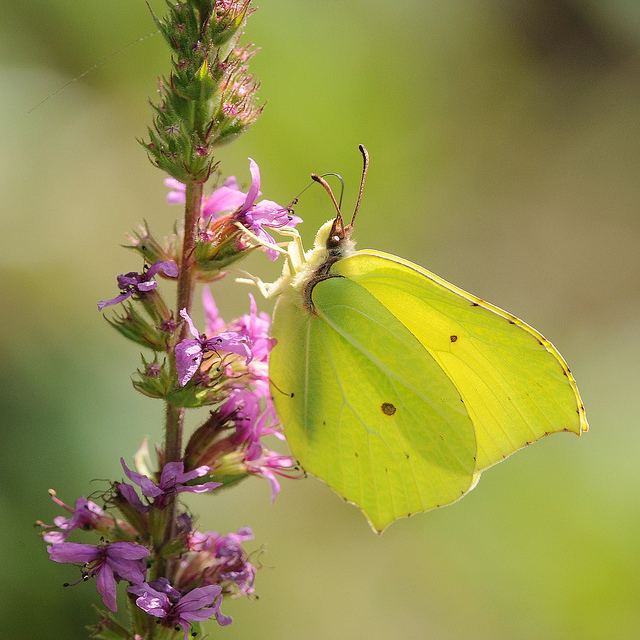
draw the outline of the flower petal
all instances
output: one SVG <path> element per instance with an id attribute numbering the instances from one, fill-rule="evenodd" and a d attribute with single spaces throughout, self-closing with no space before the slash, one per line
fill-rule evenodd
<path id="1" fill-rule="evenodd" d="M 206 492 L 211 491 L 218 487 L 222 486 L 223 483 L 219 482 L 213 481 L 194 485 L 183 485 L 177 488 L 176 493 L 185 492 L 203 493 Z"/>
<path id="2" fill-rule="evenodd" d="M 259 194 L 260 184 L 260 171 L 257 164 L 253 159 L 249 158 L 250 164 L 250 170 L 252 178 L 252 182 L 241 210 L 241 213 L 245 213 L 251 209 L 255 203 Z"/>
<path id="3" fill-rule="evenodd" d="M 184 204 L 186 200 L 186 186 L 175 178 L 169 177 L 164 180 L 164 185 L 171 189 L 167 195 L 167 204 Z"/>
<path id="4" fill-rule="evenodd" d="M 121 458 L 121 464 L 125 473 L 129 479 L 140 486 L 143 494 L 148 497 L 154 498 L 161 495 L 162 491 L 155 483 L 146 476 L 135 472 L 128 468 L 123 458 Z"/>
<path id="5" fill-rule="evenodd" d="M 152 509 L 152 505 L 145 505 L 139 497 L 133 486 L 126 483 L 118 483 L 118 490 L 122 496 L 126 499 L 129 504 L 141 514 L 148 513 Z"/>
<path id="6" fill-rule="evenodd" d="M 207 606 L 211 604 L 216 597 L 221 594 L 222 588 L 218 585 L 208 585 L 210 586 L 199 587 L 192 590 L 182 597 L 176 607 L 179 611 L 182 618 L 184 612 L 192 612 Z"/>
<path id="7" fill-rule="evenodd" d="M 199 340 L 186 339 L 178 343 L 175 348 L 176 366 L 177 373 L 180 386 L 185 386 L 190 379 L 195 375 L 201 363 L 203 354 L 203 349 Z"/>
<path id="8" fill-rule="evenodd" d="M 103 599 L 104 604 L 112 611 L 117 611 L 116 598 L 116 584 L 113 571 L 109 565 L 106 563 L 101 567 L 96 580 L 96 586 Z"/>
<path id="9" fill-rule="evenodd" d="M 102 548 L 98 546 L 80 543 L 73 543 L 63 542 L 54 544 L 47 548 L 50 559 L 56 562 L 63 563 L 88 563 L 101 557 L 103 553 Z"/>
<path id="10" fill-rule="evenodd" d="M 234 178 L 234 182 L 237 188 L 231 188 L 226 185 L 215 190 L 208 198 L 203 206 L 201 216 L 206 219 L 223 212 L 235 209 L 243 205 L 248 195 L 241 191 L 237 187 L 237 183 Z"/>
<path id="11" fill-rule="evenodd" d="M 147 278 L 151 278 L 158 274 L 161 270 L 166 275 L 170 277 L 178 277 L 178 269 L 176 263 L 172 260 L 167 261 L 157 261 L 150 266 L 146 273 Z"/>
<path id="12" fill-rule="evenodd" d="M 130 292 L 122 293 L 114 298 L 107 300 L 97 302 L 98 310 L 100 311 L 105 307 L 117 304 L 126 300 L 133 295 L 134 291 L 128 291 Z"/>
<path id="13" fill-rule="evenodd" d="M 209 287 L 205 286 L 202 292 L 202 302 L 204 310 L 208 334 L 212 335 L 222 331 L 225 326 L 224 320 L 220 317 L 218 309 Z"/>
<path id="14" fill-rule="evenodd" d="M 235 353 L 245 357 L 248 364 L 254 358 L 251 349 L 252 343 L 251 339 L 246 333 L 238 331 L 224 331 L 208 339 L 205 344 L 206 349 L 214 351 L 225 351 Z"/>
<path id="15" fill-rule="evenodd" d="M 200 335 L 195 326 L 192 319 L 187 312 L 185 307 L 180 312 L 180 316 L 186 321 L 189 327 L 190 331 L 194 338 L 200 339 Z"/>
<path id="16" fill-rule="evenodd" d="M 130 542 L 114 542 L 107 547 L 107 555 L 109 559 L 114 560 L 118 559 L 127 560 L 140 560 L 149 556 L 151 551 L 141 544 Z"/>

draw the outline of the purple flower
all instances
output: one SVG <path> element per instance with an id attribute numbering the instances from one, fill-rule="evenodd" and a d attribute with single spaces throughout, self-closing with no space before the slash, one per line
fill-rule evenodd
<path id="1" fill-rule="evenodd" d="M 141 545 L 129 542 L 119 542 L 97 546 L 86 544 L 62 542 L 50 545 L 47 549 L 51 560 L 62 563 L 82 563 L 83 567 L 83 577 L 88 578 L 97 576 L 96 586 L 103 599 L 104 604 L 112 611 L 117 611 L 116 600 L 116 577 L 124 579 L 135 585 L 144 581 L 146 574 L 146 563 L 144 559 L 150 555 L 150 551 Z"/>
<path id="2" fill-rule="evenodd" d="M 253 532 L 247 527 L 243 527 L 236 533 L 230 533 L 224 536 L 216 532 L 210 531 L 202 533 L 197 531 L 192 532 L 189 543 L 190 552 L 181 562 L 180 582 L 188 582 L 199 577 L 203 578 L 205 584 L 218 584 L 222 586 L 224 593 L 232 593 L 236 596 L 248 595 L 254 592 L 254 584 L 256 569 L 250 562 L 246 553 L 242 546 L 243 542 L 253 539 Z"/>
<path id="3" fill-rule="evenodd" d="M 247 361 L 247 370 L 251 376 L 253 385 L 256 388 L 254 394 L 257 398 L 265 401 L 268 411 L 275 422 L 277 418 L 271 400 L 269 387 L 268 358 L 270 351 L 277 341 L 269 336 L 270 328 L 270 316 L 264 312 L 258 313 L 255 298 L 249 293 L 250 303 L 250 312 L 231 322 L 227 328 L 232 331 L 237 331 L 247 335 L 251 341 L 252 360 Z M 213 297 L 208 287 L 204 287 L 202 297 L 208 336 L 222 331 L 226 325 L 220 316 Z"/>
<path id="4" fill-rule="evenodd" d="M 164 465 L 160 477 L 159 484 L 154 483 L 148 476 L 136 472 L 128 468 L 123 458 L 121 458 L 121 464 L 127 477 L 141 488 L 142 494 L 147 498 L 153 499 L 153 506 L 157 508 L 163 508 L 166 504 L 169 497 L 178 493 L 187 492 L 202 493 L 207 492 L 219 487 L 223 483 L 215 482 L 207 482 L 200 484 L 190 485 L 184 484 L 190 481 L 203 476 L 210 472 L 210 468 L 205 465 L 184 473 L 184 462 L 171 462 Z M 126 483 L 119 483 L 118 489 L 125 499 L 140 513 L 146 513 L 151 509 L 151 505 L 145 505 L 139 498 L 134 488 Z"/>
<path id="5" fill-rule="evenodd" d="M 257 305 L 253 295 L 249 293 L 250 301 L 250 313 L 244 315 L 229 327 L 246 333 L 252 341 L 252 351 L 254 360 L 261 361 L 266 363 L 269 353 L 277 341 L 269 337 L 270 327 L 270 316 L 265 312 L 257 313 Z M 265 377 L 268 379 L 268 373 Z"/>
<path id="6" fill-rule="evenodd" d="M 247 471 L 255 475 L 261 476 L 269 480 L 271 487 L 271 502 L 273 503 L 280 490 L 280 486 L 276 476 L 292 477 L 291 472 L 287 473 L 283 472 L 283 469 L 293 469 L 295 466 L 295 459 L 291 457 L 278 454 L 268 449 L 264 448 L 260 442 L 254 442 L 247 450 L 245 461 Z"/>
<path id="7" fill-rule="evenodd" d="M 285 226 L 292 227 L 303 221 L 300 217 L 291 214 L 289 209 L 283 207 L 272 201 L 263 200 L 256 204 L 257 199 L 260 193 L 260 173 L 258 165 L 253 159 L 249 158 L 252 183 L 242 206 L 235 216 L 237 220 L 250 230 L 266 244 L 276 245 L 275 240 L 265 231 L 263 227 L 276 228 Z M 276 260 L 278 256 L 278 251 L 266 248 L 267 255 L 272 260 Z"/>
<path id="8" fill-rule="evenodd" d="M 237 429 L 232 440 L 237 444 L 245 443 L 249 446 L 258 441 L 263 435 L 274 435 L 284 441 L 284 435 L 273 425 L 275 421 L 271 405 L 263 406 L 264 396 L 256 389 L 250 389 L 246 387 L 238 387 L 231 390 L 227 399 L 220 408 L 220 414 L 225 417 L 231 417 Z"/>
<path id="9" fill-rule="evenodd" d="M 116 304 L 124 301 L 135 294 L 140 295 L 157 288 L 157 283 L 153 279 L 161 270 L 165 275 L 175 278 L 178 274 L 177 264 L 172 260 L 169 261 L 157 261 L 141 273 L 135 272 L 119 275 L 117 278 L 118 285 L 121 293 L 112 299 L 98 302 L 98 309 L 101 311 L 104 307 Z"/>
<path id="10" fill-rule="evenodd" d="M 297 216 L 292 214 L 289 209 L 269 200 L 256 201 L 261 194 L 260 189 L 260 173 L 258 165 L 253 159 L 249 158 L 252 181 L 248 192 L 244 193 L 239 189 L 237 181 L 233 176 L 227 179 L 223 186 L 213 191 L 209 197 L 203 199 L 201 218 L 207 220 L 226 211 L 237 209 L 233 217 L 250 230 L 267 245 L 276 245 L 275 241 L 263 228 L 279 228 L 284 226 L 293 227 L 303 221 Z M 183 204 L 185 200 L 185 185 L 172 178 L 166 178 L 164 184 L 172 189 L 167 196 L 167 201 L 171 204 Z M 276 260 L 279 252 L 266 246 L 267 256 L 272 260 Z"/>
<path id="11" fill-rule="evenodd" d="M 225 181 L 223 186 L 215 190 L 206 200 L 203 204 L 202 213 L 202 218 L 207 219 L 225 211 L 229 211 L 235 209 L 244 203 L 246 196 L 239 188 L 236 178 L 232 176 Z"/>
<path id="12" fill-rule="evenodd" d="M 247 363 L 252 360 L 251 340 L 246 333 L 238 331 L 227 331 L 219 333 L 210 338 L 203 334 L 199 334 L 192 320 L 185 309 L 181 309 L 180 315 L 188 324 L 191 333 L 195 339 L 184 339 L 175 346 L 176 367 L 180 386 L 184 386 L 195 374 L 199 367 L 206 352 L 214 352 L 225 351 L 235 353 L 246 358 Z"/>
<path id="13" fill-rule="evenodd" d="M 184 629 L 184 640 L 188 640 L 188 633 L 192 622 L 209 620 L 214 615 L 220 625 L 229 625 L 233 619 L 220 613 L 220 607 L 222 600 L 222 588 L 217 585 L 213 585 L 196 588 L 183 595 L 171 586 L 166 579 L 161 578 L 150 583 L 143 583 L 128 588 L 129 592 L 139 596 L 136 601 L 137 606 L 149 614 L 162 619 L 164 626 L 171 627 L 179 625 Z"/>
<path id="14" fill-rule="evenodd" d="M 215 190 L 207 197 L 203 197 L 201 217 L 207 219 L 215 216 L 226 211 L 230 211 L 237 208 L 243 204 L 246 198 L 246 194 L 240 190 L 236 178 L 233 175 L 224 182 L 223 186 Z M 175 179 L 170 177 L 165 179 L 164 184 L 171 189 L 167 195 L 167 204 L 184 204 L 186 200 L 186 188 L 184 184 Z"/>
<path id="15" fill-rule="evenodd" d="M 164 185 L 171 189 L 167 195 L 167 204 L 184 204 L 186 200 L 186 188 L 185 184 L 180 182 L 177 179 L 169 177 L 164 180 Z"/>
<path id="16" fill-rule="evenodd" d="M 52 496 L 53 500 L 58 504 L 68 510 L 73 514 L 70 519 L 60 515 L 54 519 L 54 524 L 60 531 L 51 530 L 43 534 L 43 540 L 48 543 L 57 543 L 64 542 L 72 531 L 79 528 L 89 528 L 98 523 L 104 513 L 101 507 L 82 496 L 75 501 L 75 508 L 69 507 L 53 495 Z"/>

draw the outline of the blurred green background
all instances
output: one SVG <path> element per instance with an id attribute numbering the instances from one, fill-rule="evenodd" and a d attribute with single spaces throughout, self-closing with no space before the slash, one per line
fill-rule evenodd
<path id="1" fill-rule="evenodd" d="M 346 210 L 354 205 L 361 164 L 357 143 L 366 143 L 373 160 L 357 229 L 359 245 L 399 254 L 525 319 L 553 341 L 569 362 L 582 392 L 592 430 L 580 439 L 566 433 L 543 440 L 487 472 L 474 492 L 454 506 L 394 524 L 377 538 L 359 513 L 314 479 L 287 483 L 273 506 L 265 481 L 250 480 L 216 500 L 201 495 L 188 500 L 204 527 L 226 532 L 248 524 L 266 550 L 257 581 L 259 599 L 225 602 L 224 611 L 236 619 L 229 628 L 208 627 L 213 638 L 291 640 L 424 638 L 429 639 L 588 639 L 640 637 L 640 339 L 640 5 L 634 0 L 396 0 L 263 1 L 250 22 L 246 38 L 263 47 L 251 67 L 262 82 L 263 118 L 241 141 L 219 153 L 223 172 L 249 182 L 247 155 L 261 164 L 264 196 L 286 204 L 308 183 L 310 172 L 338 171 L 347 179 Z M 72 568 L 51 564 L 32 524 L 60 514 L 46 495 L 51 486 L 68 502 L 105 486 L 99 479 L 120 477 L 119 456 L 131 457 L 145 434 L 159 442 L 162 406 L 133 392 L 129 377 L 139 364 L 138 350 L 118 337 L 97 312 L 95 302 L 115 295 L 115 275 L 140 267 L 137 257 L 118 246 L 143 218 L 162 236 L 180 211 L 166 205 L 162 180 L 134 139 L 145 135 L 157 77 L 168 70 L 168 52 L 158 35 L 129 48 L 30 111 L 39 102 L 104 57 L 155 29 L 143 1 L 0 0 L 0 428 L 0 620 L 10 637 L 75 640 L 87 637 L 82 626 L 95 620 L 88 604 L 99 601 L 93 584 L 61 589 L 62 582 L 76 578 Z M 332 215 L 326 195 L 318 188 L 307 191 L 297 208 L 307 246 L 319 225 Z M 222 282 L 213 290 L 227 319 L 247 310 L 247 289 Z M 267 280 L 279 272 L 262 254 L 247 266 Z M 164 12 L 162 0 L 152 0 L 154 10 Z"/>

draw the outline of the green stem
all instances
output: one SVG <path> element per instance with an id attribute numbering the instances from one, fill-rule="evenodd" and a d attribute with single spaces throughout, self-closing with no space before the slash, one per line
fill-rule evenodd
<path id="1" fill-rule="evenodd" d="M 179 271 L 177 293 L 177 312 L 184 309 L 191 315 L 195 288 L 196 276 L 193 259 L 202 202 L 203 184 L 191 182 L 186 184 L 186 197 L 184 221 L 184 233 Z M 185 409 L 167 402 L 166 410 L 164 463 L 180 461 L 182 457 L 183 430 Z M 164 545 L 176 536 L 176 499 L 173 495 L 165 508 L 166 522 L 163 539 Z M 158 557 L 157 575 L 166 577 L 170 582 L 174 572 L 173 563 Z M 182 322 L 175 344 L 186 338 L 188 333 L 187 322 Z M 176 375 L 175 355 L 171 354 L 170 359 L 171 376 L 175 379 Z"/>

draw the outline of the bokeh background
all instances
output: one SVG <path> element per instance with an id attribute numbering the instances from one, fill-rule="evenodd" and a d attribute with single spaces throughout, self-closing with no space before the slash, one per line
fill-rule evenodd
<path id="1" fill-rule="evenodd" d="M 569 433 L 549 437 L 487 472 L 471 495 L 451 507 L 397 523 L 377 538 L 359 513 L 314 479 L 287 482 L 272 506 L 266 482 L 253 479 L 218 498 L 189 498 L 204 527 L 226 532 L 248 524 L 256 534 L 254 549 L 264 548 L 255 601 L 237 600 L 223 606 L 236 620 L 229 628 L 208 627 L 213 638 L 291 640 L 423 638 L 428 639 L 591 639 L 640 637 L 640 246 L 640 5 L 634 0 L 325 0 L 263 0 L 245 36 L 263 48 L 252 64 L 267 105 L 261 120 L 242 140 L 220 152 L 222 171 L 248 183 L 248 155 L 261 164 L 264 196 L 287 204 L 308 182 L 310 172 L 338 171 L 347 179 L 346 209 L 353 207 L 360 173 L 359 142 L 367 144 L 373 161 L 357 228 L 358 245 L 399 254 L 525 319 L 552 340 L 570 363 L 583 395 L 592 431 L 579 439 Z M 158 35 L 126 49 L 32 110 L 38 103 L 103 58 L 154 30 L 146 5 L 141 1 L 0 0 L 0 577 L 0 617 L 6 637 L 76 640 L 87 637 L 83 625 L 95 621 L 88 604 L 99 601 L 93 584 L 61 589 L 62 583 L 76 577 L 71 567 L 51 564 L 32 524 L 59 515 L 46 493 L 53 486 L 68 503 L 121 477 L 119 456 L 131 457 L 145 434 L 159 442 L 162 406 L 133 392 L 129 377 L 139 364 L 138 349 L 119 338 L 96 310 L 95 301 L 115 295 L 115 275 L 141 266 L 134 254 L 119 247 L 126 233 L 145 218 L 160 235 L 168 232 L 179 211 L 166 205 L 162 180 L 134 139 L 145 135 L 157 77 L 168 70 L 168 52 Z M 325 194 L 318 188 L 307 191 L 297 208 L 306 245 L 332 211 Z M 223 314 L 229 319 L 247 310 L 247 289 L 224 282 L 214 290 Z M 267 281 L 279 271 L 259 255 L 247 267 Z M 151 0 L 154 10 L 164 12 L 162 0 Z"/>

